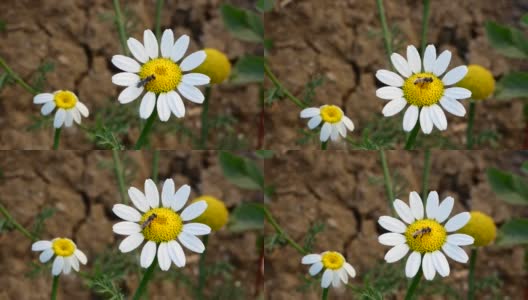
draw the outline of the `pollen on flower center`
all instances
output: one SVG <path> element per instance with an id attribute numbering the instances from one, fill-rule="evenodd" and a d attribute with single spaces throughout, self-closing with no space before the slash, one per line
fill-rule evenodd
<path id="1" fill-rule="evenodd" d="M 61 91 L 57 91 L 54 95 L 54 101 L 56 106 L 60 108 L 67 109 L 69 109 L 74 108 L 78 100 L 74 93 L 67 91 L 59 90 Z"/>
<path id="2" fill-rule="evenodd" d="M 406 79 L 402 88 L 403 90 L 405 100 L 410 104 L 420 107 L 433 105 L 439 102 L 444 93 L 444 86 L 441 80 L 432 73 L 418 73 Z"/>
<path id="3" fill-rule="evenodd" d="M 408 244 L 411 250 L 416 251 L 420 253 L 433 252 L 437 250 L 441 249 L 445 242 L 447 237 L 447 233 L 445 229 L 441 224 L 434 220 L 428 219 L 424 219 L 416 221 L 408 226 L 405 235 Z"/>
<path id="4" fill-rule="evenodd" d="M 343 116 L 343 113 L 340 108 L 334 105 L 326 105 L 320 109 L 320 113 L 321 117 L 324 122 L 333 123 L 335 123 L 340 122 Z"/>
<path id="5" fill-rule="evenodd" d="M 182 77 L 182 72 L 179 66 L 171 60 L 166 58 L 156 58 L 145 63 L 141 68 L 139 74 L 140 79 L 143 80 L 150 76 L 154 75 L 154 79 L 148 81 L 145 85 L 146 90 L 157 94 L 164 93 L 174 90 L 180 84 Z"/>
<path id="6" fill-rule="evenodd" d="M 322 256 L 322 263 L 325 268 L 334 270 L 339 269 L 342 267 L 345 261 L 344 257 L 339 253 L 337 252 L 331 251 L 327 251 L 329 252 L 325 252 Z"/>
<path id="7" fill-rule="evenodd" d="M 183 222 L 180 216 L 172 210 L 168 208 L 154 208 L 145 213 L 140 220 L 139 224 L 143 226 L 144 228 L 142 232 L 145 238 L 145 239 L 157 242 L 157 243 L 170 241 L 176 239 L 182 230 Z"/>
<path id="8" fill-rule="evenodd" d="M 62 256 L 66 257 L 70 256 L 74 253 L 75 249 L 76 248 L 74 243 L 69 239 L 65 238 L 58 238 L 52 241 L 52 248 L 54 253 L 58 256 Z"/>

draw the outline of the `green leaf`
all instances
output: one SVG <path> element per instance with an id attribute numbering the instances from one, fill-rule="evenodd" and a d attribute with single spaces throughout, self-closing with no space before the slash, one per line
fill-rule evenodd
<path id="1" fill-rule="evenodd" d="M 501 226 L 499 233 L 499 236 L 497 240 L 497 244 L 502 246 L 506 246 L 522 244 L 528 244 L 528 219 L 512 219 Z"/>
<path id="2" fill-rule="evenodd" d="M 492 190 L 503 200 L 508 203 L 516 205 L 528 205 L 528 186 L 525 180 L 521 177 L 514 174 L 493 168 L 489 168 L 487 171 L 488 180 L 490 183 Z"/>
<path id="3" fill-rule="evenodd" d="M 490 21 L 485 24 L 488 39 L 493 47 L 500 53 L 508 57 L 515 58 L 524 58 L 528 57 L 528 53 L 526 51 L 526 43 L 525 39 L 522 35 L 522 33 L 515 29 L 505 26 L 503 26 L 491 21 Z"/>
<path id="4" fill-rule="evenodd" d="M 262 172 L 254 161 L 227 152 L 221 151 L 219 157 L 220 165 L 227 180 L 241 188 L 253 190 L 264 190 L 264 177 Z"/>
<path id="5" fill-rule="evenodd" d="M 257 0 L 256 8 L 261 12 L 268 12 L 272 10 L 274 6 L 275 2 L 274 0 Z"/>
<path id="6" fill-rule="evenodd" d="M 236 207 L 230 215 L 228 229 L 233 232 L 238 232 L 250 230 L 263 230 L 264 226 L 264 214 L 263 205 L 258 203 L 243 203 Z"/>
<path id="7" fill-rule="evenodd" d="M 524 173 L 528 173 L 528 161 L 526 161 L 524 162 L 523 163 L 521 167 L 521 169 Z"/>
<path id="8" fill-rule="evenodd" d="M 503 76 L 497 84 L 496 98 L 500 99 L 525 98 L 528 98 L 528 72 L 513 72 Z"/>
<path id="9" fill-rule="evenodd" d="M 525 14 L 525 15 L 521 17 L 521 24 L 525 26 L 528 26 L 528 14 Z"/>
<path id="10" fill-rule="evenodd" d="M 227 30 L 228 30 L 237 38 L 244 41 L 261 43 L 264 38 L 264 29 L 263 22 L 260 15 L 258 15 L 250 11 L 244 10 L 228 4 L 223 4 L 220 8 L 224 24 Z"/>
<path id="11" fill-rule="evenodd" d="M 238 84 L 242 84 L 258 82 L 257 83 L 263 82 L 264 78 L 264 58 L 261 56 L 253 56 L 250 55 L 239 58 L 234 67 L 230 80 L 230 82 Z"/>

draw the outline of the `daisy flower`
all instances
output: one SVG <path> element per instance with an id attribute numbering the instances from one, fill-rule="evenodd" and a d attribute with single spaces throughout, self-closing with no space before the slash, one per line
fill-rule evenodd
<path id="1" fill-rule="evenodd" d="M 184 222 L 192 220 L 201 215 L 207 209 L 207 202 L 199 201 L 190 205 L 180 213 L 177 213 L 186 205 L 190 192 L 189 185 L 182 185 L 175 194 L 175 186 L 172 179 L 165 180 L 161 194 L 161 207 L 160 203 L 160 195 L 155 184 L 151 179 L 147 179 L 144 184 L 145 194 L 135 187 L 131 187 L 128 191 L 129 197 L 136 208 L 121 204 L 113 205 L 113 212 L 124 221 L 113 225 L 113 231 L 117 234 L 128 236 L 119 244 L 119 250 L 124 253 L 130 252 L 138 247 L 146 240 L 141 252 L 140 265 L 144 268 L 148 268 L 152 263 L 157 255 L 159 265 L 162 271 L 169 270 L 172 261 L 178 267 L 185 267 L 186 260 L 181 244 L 193 252 L 201 253 L 205 250 L 205 246 L 197 236 L 210 234 L 211 230 L 209 226 L 197 222 L 184 224 Z"/>
<path id="2" fill-rule="evenodd" d="M 426 280 L 432 280 L 437 272 L 443 277 L 449 276 L 450 268 L 445 255 L 456 261 L 463 263 L 468 262 L 468 256 L 460 246 L 473 244 L 474 238 L 466 234 L 454 233 L 468 223 L 471 215 L 467 212 L 459 213 L 451 218 L 444 224 L 451 212 L 455 201 L 451 196 L 446 198 L 440 203 L 437 191 L 432 191 L 428 195 L 424 218 L 424 206 L 420 197 L 417 192 L 411 192 L 409 197 L 410 206 L 397 198 L 393 203 L 394 209 L 403 222 L 396 218 L 388 216 L 383 216 L 379 218 L 378 222 L 382 227 L 391 232 L 380 235 L 378 239 L 381 244 L 393 247 L 385 254 L 385 259 L 389 264 L 398 261 L 411 251 L 406 263 L 405 272 L 406 276 L 410 278 L 415 277 L 421 265 Z"/>
<path id="3" fill-rule="evenodd" d="M 339 140 L 339 135 L 346 137 L 347 130 L 354 131 L 354 125 L 350 118 L 344 115 L 343 111 L 338 106 L 332 105 L 324 105 L 318 108 L 312 107 L 303 109 L 300 113 L 300 118 L 311 118 L 308 122 L 308 128 L 313 129 L 319 126 L 323 121 L 323 124 L 320 133 L 320 142 L 326 142 L 329 138 L 333 141 Z"/>
<path id="4" fill-rule="evenodd" d="M 445 50 L 437 58 L 435 45 L 428 45 L 424 54 L 422 70 L 422 61 L 416 48 L 411 45 L 407 47 L 407 60 L 396 52 L 391 55 L 392 64 L 399 74 L 386 70 L 377 70 L 376 77 L 383 83 L 389 85 L 376 90 L 376 96 L 389 101 L 382 110 L 383 115 L 387 117 L 396 115 L 409 104 L 403 119 L 403 131 L 411 131 L 419 120 L 422 131 L 426 134 L 431 133 L 434 125 L 441 131 L 447 129 L 447 120 L 442 108 L 454 115 L 463 117 L 466 113 L 463 105 L 457 100 L 471 97 L 471 93 L 468 89 L 459 87 L 447 87 L 455 84 L 463 79 L 469 69 L 465 66 L 459 66 L 446 73 L 441 79 L 439 78 L 447 69 L 451 59 L 451 51 Z"/>
<path id="5" fill-rule="evenodd" d="M 327 251 L 320 254 L 309 254 L 303 257 L 301 262 L 304 264 L 311 265 L 308 273 L 312 276 L 316 276 L 322 269 L 326 269 L 322 275 L 321 288 L 328 288 L 331 283 L 333 287 L 339 287 L 341 283 L 348 284 L 348 276 L 354 278 L 356 275 L 356 271 L 345 259 L 339 252 L 331 251 Z"/>
<path id="6" fill-rule="evenodd" d="M 159 47 L 156 37 L 151 30 L 144 30 L 144 44 L 133 38 L 128 38 L 127 45 L 135 59 L 122 55 L 114 55 L 111 62 L 118 68 L 124 71 L 113 76 L 112 81 L 115 85 L 128 87 L 119 94 L 118 99 L 120 103 L 125 104 L 133 101 L 146 91 L 142 98 L 139 110 L 140 118 L 147 119 L 153 112 L 156 106 L 160 121 L 167 121 L 172 113 L 179 118 L 185 116 L 185 107 L 180 95 L 193 102 L 201 104 L 204 100 L 204 95 L 196 86 L 208 84 L 210 80 L 208 76 L 198 73 L 186 73 L 201 65 L 206 58 L 206 51 L 200 51 L 194 52 L 178 63 L 186 53 L 190 39 L 188 35 L 183 35 L 174 42 L 174 36 L 172 30 L 166 29 L 163 33 Z"/>
<path id="7" fill-rule="evenodd" d="M 42 251 L 38 259 L 44 264 L 48 261 L 55 255 L 56 257 L 53 262 L 52 269 L 52 275 L 57 277 L 60 273 L 69 274 L 72 268 L 76 271 L 79 271 L 79 262 L 83 264 L 87 264 L 87 257 L 82 251 L 78 249 L 75 243 L 71 240 L 67 238 L 56 238 L 50 241 L 46 240 L 38 241 L 32 244 L 32 251 Z"/>
<path id="8" fill-rule="evenodd" d="M 89 116 L 89 110 L 77 97 L 73 92 L 66 90 L 59 90 L 52 93 L 42 93 L 35 96 L 33 100 L 35 104 L 44 104 L 41 109 L 41 113 L 45 116 L 49 114 L 57 107 L 58 109 L 55 115 L 53 124 L 55 128 L 59 128 L 63 126 L 67 127 L 71 127 L 74 121 L 79 124 L 81 124 L 81 114 L 84 118 Z"/>

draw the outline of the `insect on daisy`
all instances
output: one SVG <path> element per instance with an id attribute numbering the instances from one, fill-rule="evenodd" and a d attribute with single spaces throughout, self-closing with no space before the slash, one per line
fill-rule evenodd
<path id="1" fill-rule="evenodd" d="M 300 118 L 311 118 L 308 122 L 308 128 L 312 130 L 317 127 L 323 122 L 323 125 L 320 132 L 320 141 L 325 143 L 329 139 L 336 142 L 339 138 L 339 135 L 346 137 L 347 130 L 354 131 L 354 125 L 350 118 L 349 119 L 337 105 L 324 105 L 318 108 L 312 107 L 303 109 L 300 113 Z"/>
<path id="2" fill-rule="evenodd" d="M 422 70 L 422 61 L 416 48 L 411 45 L 407 47 L 407 59 L 396 53 L 391 54 L 391 62 L 399 74 L 386 70 L 380 70 L 376 72 L 376 77 L 383 83 L 389 85 L 376 90 L 376 96 L 389 101 L 382 110 L 384 116 L 389 117 L 397 114 L 409 105 L 404 115 L 403 122 L 404 131 L 411 131 L 419 120 L 422 131 L 426 134 L 432 133 L 433 125 L 442 131 L 447 129 L 447 120 L 442 108 L 455 116 L 465 116 L 465 107 L 457 100 L 471 97 L 471 93 L 468 89 L 459 87 L 447 87 L 461 81 L 469 70 L 466 66 L 459 66 L 446 73 L 441 79 L 439 78 L 447 69 L 451 59 L 451 52 L 447 50 L 443 51 L 437 58 L 435 45 L 428 45 L 425 50 Z"/>
<path id="3" fill-rule="evenodd" d="M 148 268 L 157 256 L 160 268 L 164 271 L 169 270 L 172 261 L 178 267 L 185 267 L 186 259 L 180 243 L 188 249 L 197 253 L 201 253 L 205 250 L 205 246 L 197 236 L 206 235 L 211 232 L 211 227 L 197 222 L 184 224 L 184 222 L 192 220 L 201 215 L 207 209 L 207 202 L 199 201 L 190 205 L 180 213 L 177 213 L 186 205 L 190 192 L 189 185 L 182 185 L 175 194 L 175 186 L 172 179 L 165 180 L 161 194 L 161 207 L 159 193 L 155 183 L 149 178 L 145 182 L 145 194 L 135 187 L 131 187 L 128 191 L 129 197 L 136 208 L 121 204 L 113 205 L 113 212 L 124 221 L 113 225 L 113 231 L 117 234 L 128 236 L 119 244 L 119 250 L 124 253 L 134 250 L 147 240 L 141 251 L 140 264 L 143 268 Z"/>
<path id="4" fill-rule="evenodd" d="M 322 276 L 321 285 L 322 288 L 328 288 L 331 283 L 333 287 L 339 287 L 341 283 L 348 284 L 348 276 L 354 278 L 356 275 L 356 271 L 345 259 L 339 252 L 331 251 L 327 251 L 320 254 L 309 254 L 303 257 L 301 263 L 311 265 L 308 273 L 312 276 L 316 276 L 321 270 L 325 269 L 325 270 Z"/>
<path id="5" fill-rule="evenodd" d="M 451 217 L 444 225 L 440 224 L 447 220 L 455 203 L 453 197 L 447 197 L 440 203 L 437 191 L 431 191 L 428 196 L 425 210 L 427 218 L 424 218 L 424 207 L 420 196 L 415 192 L 411 192 L 409 197 L 410 206 L 397 198 L 393 203 L 394 209 L 403 221 L 389 216 L 383 216 L 379 218 L 378 222 L 382 227 L 391 232 L 380 235 L 378 239 L 381 244 L 393 247 L 385 254 L 385 259 L 389 264 L 398 261 L 411 251 L 406 263 L 405 272 L 406 276 L 410 278 L 415 277 L 421 265 L 426 280 L 432 280 L 437 272 L 443 277 L 449 276 L 450 268 L 445 255 L 457 261 L 465 264 L 468 260 L 468 256 L 460 246 L 473 245 L 474 238 L 466 234 L 454 233 L 468 223 L 471 215 L 467 212 L 463 212 Z"/>
<path id="6" fill-rule="evenodd" d="M 196 86 L 209 84 L 210 80 L 208 76 L 198 73 L 188 73 L 202 64 L 206 58 L 206 52 L 202 50 L 193 53 L 186 57 L 182 62 L 178 63 L 186 53 L 190 40 L 189 36 L 183 35 L 174 42 L 174 36 L 172 30 L 166 29 L 163 33 L 159 47 L 156 37 L 151 30 L 144 30 L 144 44 L 133 38 L 129 38 L 127 42 L 129 49 L 135 59 L 122 55 L 113 55 L 112 63 L 124 72 L 116 74 L 111 78 L 114 84 L 127 87 L 119 94 L 118 99 L 120 103 L 124 104 L 134 101 L 146 90 L 139 107 L 140 118 L 147 119 L 153 112 L 156 106 L 160 121 L 167 121 L 172 113 L 179 118 L 185 116 L 185 107 L 179 94 L 191 101 L 199 104 L 204 101 L 204 95 Z"/>
<path id="7" fill-rule="evenodd" d="M 83 264 L 87 264 L 87 257 L 82 251 L 78 249 L 75 243 L 71 240 L 67 238 L 56 238 L 50 241 L 46 240 L 38 241 L 32 244 L 32 251 L 42 251 L 38 259 L 44 264 L 48 261 L 55 255 L 56 257 L 53 262 L 52 269 L 52 275 L 57 277 L 60 273 L 69 274 L 72 268 L 76 271 L 79 271 L 79 262 Z"/>
<path id="8" fill-rule="evenodd" d="M 55 115 L 53 124 L 55 128 L 59 128 L 63 126 L 67 127 L 71 127 L 74 121 L 79 124 L 81 124 L 81 115 L 85 117 L 89 117 L 89 110 L 77 97 L 73 92 L 66 90 L 59 90 L 52 93 L 42 93 L 35 96 L 33 100 L 35 104 L 44 104 L 41 109 L 41 113 L 45 116 L 51 113 L 56 107 L 58 109 Z"/>

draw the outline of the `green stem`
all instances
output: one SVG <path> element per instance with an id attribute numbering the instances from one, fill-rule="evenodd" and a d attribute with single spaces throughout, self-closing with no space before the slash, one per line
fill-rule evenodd
<path id="1" fill-rule="evenodd" d="M 112 154 L 114 166 L 114 170 L 118 185 L 121 201 L 121 203 L 128 204 L 128 199 L 126 196 L 126 191 L 124 179 L 124 174 L 122 165 L 118 150 L 114 149 L 112 149 Z"/>
<path id="2" fill-rule="evenodd" d="M 159 41 L 160 41 L 161 35 L 161 13 L 163 4 L 163 0 L 157 0 L 156 3 L 155 22 L 155 34 L 158 40 Z"/>
<path id="3" fill-rule="evenodd" d="M 4 217 L 8 223 L 12 224 L 15 228 L 32 241 L 35 241 L 37 238 L 15 220 L 8 211 L 1 203 L 0 205 L 0 212 Z"/>
<path id="4" fill-rule="evenodd" d="M 60 135 L 62 128 L 60 127 L 55 129 L 54 134 L 53 150 L 58 150 L 59 146 L 60 139 Z"/>
<path id="5" fill-rule="evenodd" d="M 392 41 L 391 34 L 388 28 L 387 21 L 386 21 L 384 8 L 382 0 L 376 0 L 377 7 L 379 15 L 382 28 L 383 35 L 385 48 L 386 50 L 389 63 L 389 65 L 391 65 L 391 61 L 390 57 L 392 53 Z"/>
<path id="6" fill-rule="evenodd" d="M 209 101 L 211 94 L 212 90 L 212 86 L 206 86 L 205 91 L 204 101 L 202 105 L 201 123 L 201 132 L 200 145 L 200 149 L 205 150 L 207 146 L 207 142 L 209 125 L 208 121 Z"/>
<path id="7" fill-rule="evenodd" d="M 277 233 L 284 237 L 287 242 L 300 253 L 304 255 L 305 254 L 307 254 L 303 247 L 302 247 L 292 240 L 276 221 L 271 214 L 271 212 L 266 208 L 264 208 L 264 211 L 266 219 L 270 224 L 275 229 Z"/>
<path id="8" fill-rule="evenodd" d="M 418 120 L 415 126 L 412 130 L 408 136 L 405 146 L 404 150 L 412 150 L 414 146 L 418 134 L 420 127 L 419 122 Z"/>
<path id="9" fill-rule="evenodd" d="M 469 270 L 469 281 L 468 296 L 468 300 L 473 300 L 475 295 L 475 268 L 477 256 L 477 248 L 473 248 L 471 251 L 470 261 Z"/>
<path id="10" fill-rule="evenodd" d="M 8 75 L 12 78 L 22 87 L 27 91 L 35 96 L 39 92 L 28 84 L 15 73 L 0 56 L 0 67 L 2 67 Z"/>
<path id="11" fill-rule="evenodd" d="M 423 58 L 427 42 L 427 37 L 428 25 L 430 10 L 430 0 L 423 0 L 423 11 L 422 24 L 421 45 L 421 52 Z"/>
<path id="12" fill-rule="evenodd" d="M 424 168 L 422 180 L 422 201 L 426 201 L 427 196 L 428 192 L 428 187 L 429 175 L 431 167 L 431 150 L 426 148 L 424 156 Z"/>
<path id="13" fill-rule="evenodd" d="M 143 275 L 143 276 L 139 285 L 135 293 L 134 292 L 133 300 L 139 300 L 144 292 L 148 283 L 150 280 L 154 272 L 154 270 L 157 264 L 157 258 L 156 256 L 154 260 L 152 263 L 147 269 Z"/>
<path id="14" fill-rule="evenodd" d="M 206 278 L 205 261 L 207 250 L 209 235 L 205 235 L 203 239 L 203 243 L 205 247 L 205 249 L 203 253 L 201 253 L 199 263 L 199 277 L 198 286 L 199 300 L 204 299 L 204 290 Z"/>
<path id="15" fill-rule="evenodd" d="M 53 276 L 52 287 L 51 295 L 50 298 L 51 300 L 55 300 L 57 295 L 58 286 L 59 280 L 59 275 L 55 276 Z"/>
<path id="16" fill-rule="evenodd" d="M 325 288 L 323 289 L 322 300 L 326 300 L 328 298 L 329 288 Z"/>
<path id="17" fill-rule="evenodd" d="M 475 116 L 476 104 L 474 101 L 470 101 L 468 117 L 468 124 L 466 134 L 467 140 L 467 144 L 466 149 L 471 150 L 473 147 L 473 132 L 474 120 Z"/>
<path id="18" fill-rule="evenodd" d="M 327 149 L 328 141 L 324 141 L 326 142 L 321 142 L 321 150 L 326 150 Z"/>
<path id="19" fill-rule="evenodd" d="M 159 150 L 155 150 L 152 154 L 153 155 L 152 160 L 152 179 L 156 184 L 158 180 L 158 172 L 159 166 L 158 168 L 159 162 L 159 154 L 160 154 Z"/>
<path id="20" fill-rule="evenodd" d="M 113 0 L 113 4 L 115 13 L 115 21 L 118 31 L 119 38 L 123 52 L 127 55 L 129 55 L 129 51 L 127 45 L 127 36 L 122 16 L 120 7 L 119 0 Z"/>
<path id="21" fill-rule="evenodd" d="M 413 299 L 413 295 L 415 292 L 421 279 L 422 275 L 422 271 L 420 269 L 413 279 L 407 291 L 405 298 L 405 300 L 409 300 Z"/>
<path id="22" fill-rule="evenodd" d="M 393 191 L 392 179 L 390 173 L 385 153 L 383 150 L 379 150 L 380 158 L 382 166 L 384 177 L 384 183 L 386 190 L 388 204 L 389 210 L 391 210 L 392 212 L 393 206 L 393 202 L 395 199 Z"/>
<path id="23" fill-rule="evenodd" d="M 285 94 L 288 99 L 289 99 L 300 108 L 305 108 L 306 106 L 303 102 L 290 93 L 280 82 L 277 78 L 272 72 L 268 65 L 264 63 L 264 70 L 267 77 L 272 81 L 275 86 Z"/>
<path id="24" fill-rule="evenodd" d="M 150 131 L 157 116 L 157 113 L 155 109 L 147 120 L 135 145 L 134 149 L 137 150 L 141 150 L 141 149 L 144 145 L 144 144 L 148 142 L 148 136 Z"/>

